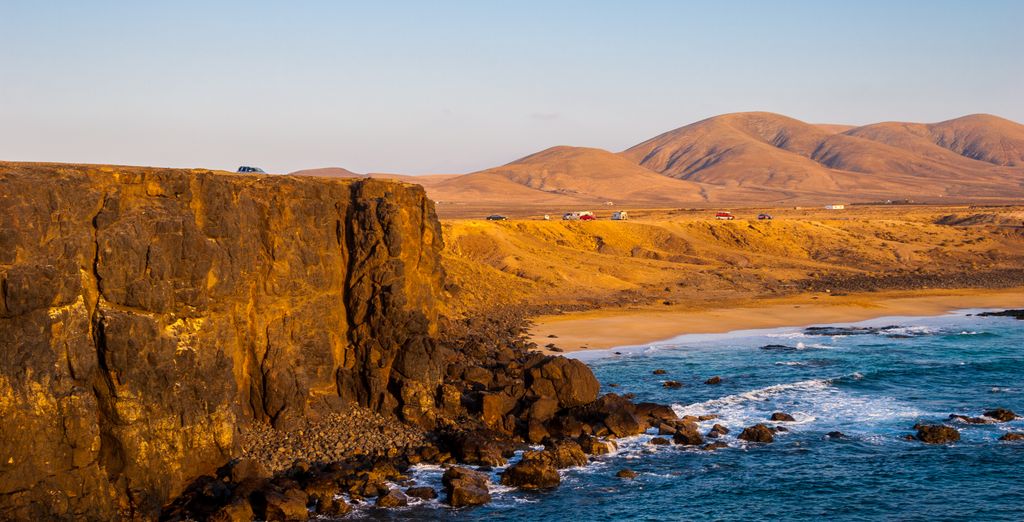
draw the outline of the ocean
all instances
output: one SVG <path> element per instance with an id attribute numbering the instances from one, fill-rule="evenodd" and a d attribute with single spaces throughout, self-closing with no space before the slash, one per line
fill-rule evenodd
<path id="1" fill-rule="evenodd" d="M 973 315 L 979 310 L 965 310 L 938 317 L 891 317 L 818 329 L 784 328 L 709 335 L 687 335 L 657 344 L 573 355 L 590 364 L 606 392 L 634 393 L 637 400 L 672 404 L 678 415 L 719 415 L 717 419 L 700 424 L 703 434 L 716 422 L 732 430 L 723 439 L 730 447 L 716 451 L 647 444 L 653 433 L 621 440 L 618 452 L 598 458 L 587 467 L 564 470 L 561 487 L 550 492 L 524 492 L 497 487 L 491 505 L 454 511 L 434 501 L 392 511 L 360 508 L 351 516 L 395 520 L 730 520 L 776 518 L 787 520 L 1024 520 L 1024 444 L 997 441 L 1007 431 L 1024 431 L 1024 419 L 1002 424 L 971 425 L 953 422 L 963 437 L 957 444 L 933 445 L 904 440 L 918 421 L 945 422 L 951 413 L 979 417 L 986 409 L 1001 407 L 1024 413 L 1024 320 Z M 772 444 L 749 444 L 735 439 L 742 428 L 760 422 L 788 427 Z M 440 487 L 441 468 L 420 465 L 412 475 L 418 483 Z M 793 415 L 795 422 L 771 423 L 768 417 L 777 410 Z M 624 467 L 640 474 L 633 480 L 614 477 Z M 684 383 L 680 390 L 661 386 L 666 378 Z M 711 376 L 721 376 L 721 385 L 703 384 Z M 845 434 L 841 439 L 827 436 L 834 430 Z M 654 369 L 666 369 L 666 375 L 652 375 Z"/>

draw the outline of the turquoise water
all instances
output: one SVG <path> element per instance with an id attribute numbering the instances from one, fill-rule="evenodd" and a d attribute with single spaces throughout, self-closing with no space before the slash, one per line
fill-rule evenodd
<path id="1" fill-rule="evenodd" d="M 1024 444 L 996 441 L 1006 430 L 1024 431 L 1024 421 L 989 425 L 958 425 L 963 439 L 957 444 L 935 446 L 901 440 L 917 421 L 943 421 L 952 413 L 976 416 L 988 408 L 1003 407 L 1024 413 L 1024 322 L 1006 318 L 969 316 L 966 311 L 935 318 L 888 318 L 855 324 L 866 329 L 839 336 L 834 331 L 812 332 L 794 328 L 682 337 L 653 346 L 582 355 L 605 386 L 603 392 L 635 393 L 638 400 L 672 403 L 679 414 L 718 414 L 720 419 L 703 424 L 703 433 L 716 421 L 733 430 L 724 439 L 731 447 L 715 452 L 645 444 L 651 434 L 625 440 L 617 454 L 601 458 L 586 468 L 566 470 L 560 489 L 542 494 L 499 489 L 491 506 L 455 511 L 430 503 L 390 513 L 362 509 L 355 515 L 391 519 L 498 520 L 731 520 L 774 517 L 789 520 L 944 520 L 951 519 L 1024 520 Z M 792 414 L 797 420 L 770 445 L 747 445 L 735 438 L 742 427 L 765 421 L 775 410 Z M 419 468 L 415 475 L 419 482 L 437 483 L 440 469 Z M 618 479 L 613 474 L 625 466 L 641 474 L 633 481 Z M 673 391 L 660 386 L 665 378 L 683 382 L 687 386 Z M 717 374 L 724 379 L 719 386 L 704 385 L 702 381 Z M 841 431 L 848 437 L 836 440 L 825 436 L 830 431 Z M 667 376 L 651 375 L 655 368 L 667 369 Z"/>

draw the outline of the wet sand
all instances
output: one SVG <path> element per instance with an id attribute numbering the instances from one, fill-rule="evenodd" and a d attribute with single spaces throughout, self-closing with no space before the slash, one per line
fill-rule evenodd
<path id="1" fill-rule="evenodd" d="M 722 333 L 739 330 L 807 326 L 817 324 L 852 322 L 887 316 L 932 316 L 967 308 L 1024 308 L 1024 288 L 994 290 L 980 289 L 886 292 L 843 295 L 820 293 L 769 299 L 750 299 L 715 308 L 699 307 L 652 307 L 628 309 L 605 309 L 537 317 L 530 332 L 532 340 L 546 353 L 555 353 L 543 347 L 552 343 L 566 353 L 587 349 L 601 349 L 653 343 L 685 334 L 708 333 Z"/>

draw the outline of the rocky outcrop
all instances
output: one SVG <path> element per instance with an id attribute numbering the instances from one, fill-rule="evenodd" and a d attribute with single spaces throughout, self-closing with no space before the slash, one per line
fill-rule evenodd
<path id="1" fill-rule="evenodd" d="M 758 424 L 750 427 L 744 428 L 738 437 L 741 440 L 758 443 L 770 443 L 774 441 L 774 434 L 772 430 L 763 424 Z"/>
<path id="2" fill-rule="evenodd" d="M 487 504 L 491 499 L 489 488 L 489 479 L 484 473 L 459 467 L 451 467 L 443 474 L 442 481 L 446 491 L 446 502 L 453 507 L 460 507 Z"/>
<path id="3" fill-rule="evenodd" d="M 922 442 L 930 444 L 942 444 L 956 442 L 960 440 L 960 435 L 959 431 L 952 427 L 941 425 L 926 425 L 920 424 L 913 427 L 917 430 L 916 439 Z"/>
<path id="4" fill-rule="evenodd" d="M 377 180 L 332 180 L 159 169 L 0 164 L 0 419 L 0 519 L 76 518 L 85 519 L 149 518 L 198 475 L 206 474 L 236 455 L 239 428 L 255 422 L 286 428 L 300 420 L 358 405 L 430 427 L 440 398 L 446 354 L 433 340 L 444 275 L 439 263 L 440 230 L 432 204 L 420 187 Z M 560 403 L 586 402 L 592 388 L 553 387 Z M 267 517 L 300 502 L 286 492 L 266 500 Z"/>

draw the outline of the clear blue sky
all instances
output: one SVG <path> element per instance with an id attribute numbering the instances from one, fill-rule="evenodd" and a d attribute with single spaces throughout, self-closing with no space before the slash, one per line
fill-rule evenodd
<path id="1" fill-rule="evenodd" d="M 247 163 L 278 172 L 321 166 L 342 166 L 358 171 L 414 173 L 470 171 L 501 164 L 552 145 L 567 144 L 620 150 L 654 135 L 715 114 L 763 109 L 810 121 L 860 124 L 885 120 L 938 121 L 981 111 L 1024 122 L 1024 1 L 835 1 L 663 2 L 539 1 L 107 2 L 0 0 L 0 159 L 233 168 Z"/>

